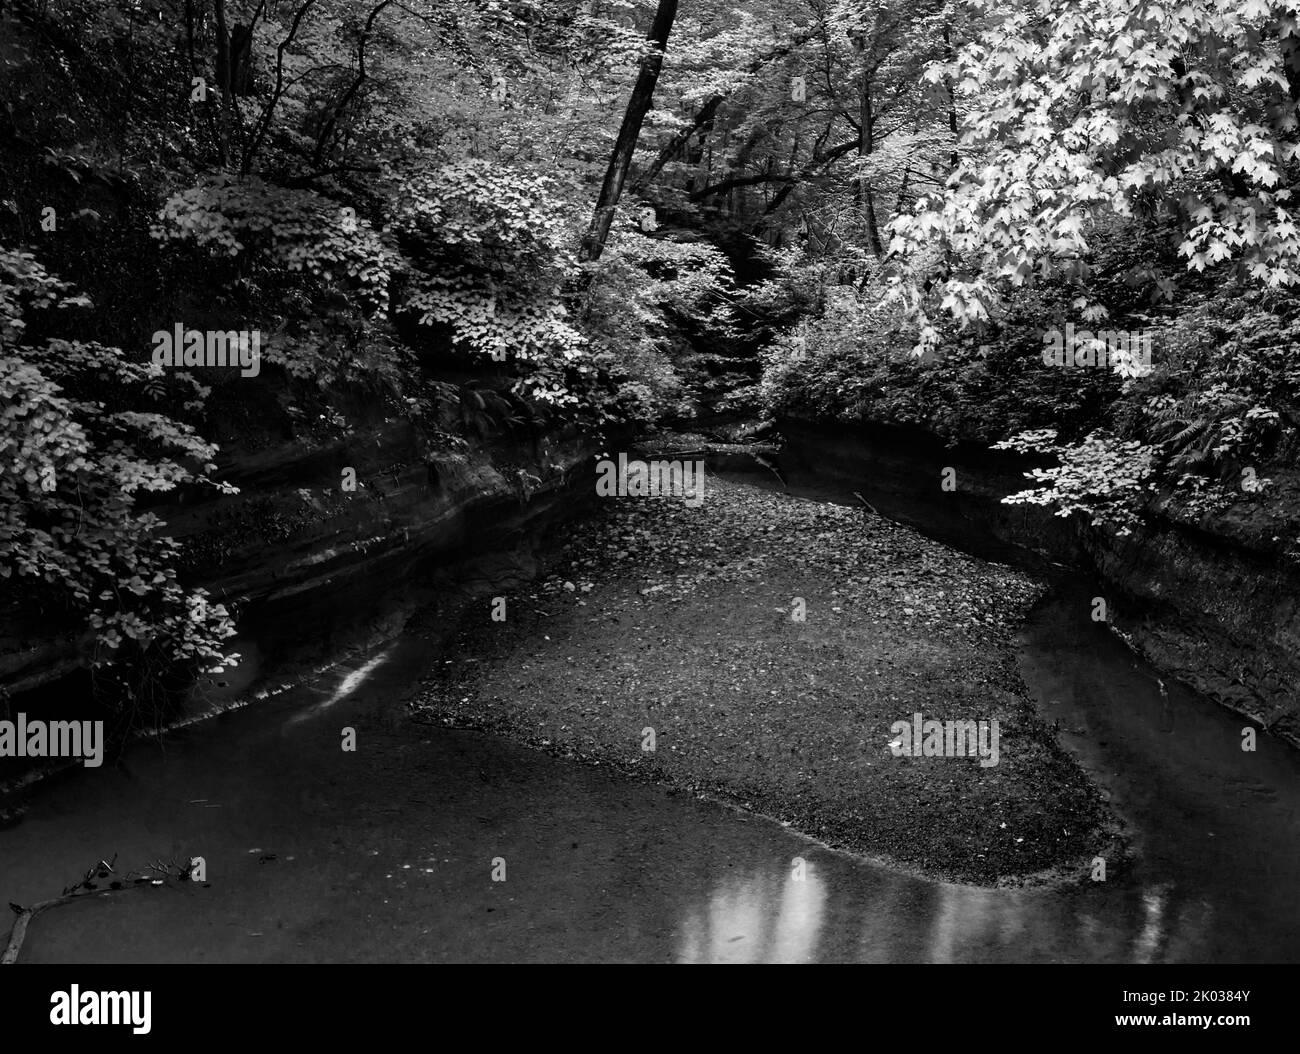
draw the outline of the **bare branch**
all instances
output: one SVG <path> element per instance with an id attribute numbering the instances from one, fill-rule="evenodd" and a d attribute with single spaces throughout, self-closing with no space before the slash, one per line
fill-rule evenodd
<path id="1" fill-rule="evenodd" d="M 317 0 L 306 0 L 296 12 L 288 33 L 277 47 L 276 78 L 272 96 L 263 109 L 259 119 L 253 141 L 246 153 L 241 168 L 241 174 L 246 175 L 250 172 L 254 158 L 262 146 L 270 124 L 273 113 L 284 91 L 284 57 L 287 49 L 293 41 L 303 19 Z"/>
<path id="2" fill-rule="evenodd" d="M 358 74 L 341 98 L 318 135 L 312 159 L 313 166 L 321 166 L 327 140 L 342 114 L 367 78 L 365 62 L 365 48 L 376 18 L 393 0 L 382 0 L 371 11 L 361 34 L 358 45 Z"/>

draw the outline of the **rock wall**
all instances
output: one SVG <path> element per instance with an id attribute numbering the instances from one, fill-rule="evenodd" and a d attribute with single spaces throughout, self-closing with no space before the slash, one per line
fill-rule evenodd
<path id="1" fill-rule="evenodd" d="M 203 585 L 235 614 L 240 635 L 231 645 L 246 658 L 221 685 L 230 690 L 245 688 L 261 669 L 327 660 L 345 646 L 391 633 L 471 556 L 527 547 L 551 523 L 575 513 L 593 492 L 588 466 L 597 442 L 570 434 L 484 442 L 460 452 L 428 455 L 415 427 L 406 422 L 380 421 L 334 443 L 292 439 L 251 452 L 232 452 L 218 474 L 241 489 L 235 497 L 202 495 L 154 509 L 186 550 L 185 581 Z M 89 636 L 70 637 L 11 599 L 0 599 L 0 687 L 14 697 L 57 689 L 85 671 L 92 653 Z M 344 469 L 355 470 L 356 490 L 346 490 Z"/>
<path id="2" fill-rule="evenodd" d="M 1153 507 L 1146 528 L 1125 537 L 1054 516 L 1039 506 L 1001 504 L 1001 497 L 1029 486 L 1023 474 L 1034 462 L 1021 456 L 974 445 L 949 445 L 923 430 L 870 425 L 854 431 L 789 419 L 778 422 L 786 443 L 779 460 L 787 479 L 822 480 L 862 496 L 885 515 L 907 522 L 940 539 L 985 556 L 1042 571 L 1065 567 L 1095 575 L 1111 620 L 1152 664 L 1234 711 L 1251 718 L 1290 743 L 1300 746 L 1300 576 L 1293 561 L 1281 559 L 1277 524 L 1233 512 L 1191 520 L 1167 505 Z M 944 468 L 954 468 L 957 488 L 949 493 L 940 488 Z M 1296 481 L 1281 480 L 1283 492 Z"/>
<path id="3" fill-rule="evenodd" d="M 1291 743 L 1300 745 L 1300 577 L 1293 563 L 1280 561 L 1274 552 L 1241 535 L 1230 521 L 1219 518 L 1193 525 L 1158 516 L 1147 531 L 1121 538 L 1110 532 L 1090 531 L 1085 544 L 1101 579 L 1122 594 L 1121 621 L 1144 656 L 1155 665 L 1232 710 L 1248 716 Z"/>

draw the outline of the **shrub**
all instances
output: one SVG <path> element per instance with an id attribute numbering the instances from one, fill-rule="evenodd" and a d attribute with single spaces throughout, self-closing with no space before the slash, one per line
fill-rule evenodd
<path id="1" fill-rule="evenodd" d="M 137 509 L 137 495 L 170 491 L 182 485 L 203 485 L 234 494 L 234 488 L 210 479 L 216 450 L 187 426 L 147 409 L 150 382 L 159 376 L 162 367 L 129 363 L 118 348 L 55 336 L 62 313 L 91 306 L 43 268 L 31 253 L 0 248 L 0 575 L 15 593 L 51 610 L 78 615 L 94 630 L 95 661 L 115 687 L 107 697 L 124 708 L 158 713 L 169 675 L 218 670 L 239 656 L 225 653 L 221 642 L 235 633 L 227 612 L 201 589 L 189 590 L 178 583 L 174 567 L 179 546 L 160 532 L 163 525 L 155 515 Z"/>

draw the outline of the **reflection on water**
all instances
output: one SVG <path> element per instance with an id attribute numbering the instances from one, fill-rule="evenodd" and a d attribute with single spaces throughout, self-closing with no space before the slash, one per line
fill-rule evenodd
<path id="1" fill-rule="evenodd" d="M 388 659 L 394 650 L 394 646 L 390 646 L 366 662 L 358 669 L 348 672 L 340 684 L 327 699 L 313 706 L 291 715 L 285 722 L 286 727 L 308 720 L 317 716 L 353 694 L 370 676 L 374 671 Z"/>
<path id="2" fill-rule="evenodd" d="M 809 855 L 804 880 L 799 881 L 786 861 L 773 860 L 771 866 L 726 875 L 684 912 L 674 956 L 679 963 L 798 963 L 824 961 L 899 962 L 1127 961 L 1141 963 L 1202 958 L 1213 935 L 1212 913 L 1206 901 L 1179 901 L 1168 884 L 1141 889 L 1099 885 L 1075 891 L 984 889 L 913 879 L 827 852 Z"/>
<path id="3" fill-rule="evenodd" d="M 804 858 L 798 878 L 793 862 L 784 875 L 759 872 L 739 881 L 719 883 L 703 910 L 689 912 L 681 928 L 681 945 L 676 961 L 683 963 L 795 963 L 815 961 L 827 892 L 814 863 Z"/>
<path id="4" fill-rule="evenodd" d="M 1144 893 L 1142 900 L 1145 915 L 1144 924 L 1135 949 L 1135 959 L 1141 963 L 1149 963 L 1153 961 L 1160 946 L 1163 933 L 1161 923 L 1165 905 L 1163 890 L 1157 889 Z"/>

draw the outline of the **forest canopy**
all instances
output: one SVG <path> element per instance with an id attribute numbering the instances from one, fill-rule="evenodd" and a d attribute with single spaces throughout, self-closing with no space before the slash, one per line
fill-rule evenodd
<path id="1" fill-rule="evenodd" d="M 1270 0 L 952 0 L 15 0 L 0 16 L 0 574 L 19 602 L 87 628 L 112 691 L 136 705 L 160 679 L 229 665 L 233 615 L 182 574 L 184 555 L 151 509 L 165 496 L 234 492 L 219 470 L 221 452 L 275 425 L 294 433 L 344 434 L 360 393 L 421 428 L 432 457 L 482 441 L 494 429 L 645 429 L 717 415 L 902 424 L 1039 456 L 1033 489 L 1011 496 L 1126 532 L 1163 501 L 1194 517 L 1235 505 L 1275 503 L 1295 467 L 1300 370 L 1294 347 L 1300 238 L 1293 215 L 1300 128 L 1300 31 L 1294 11 Z M 262 368 L 255 378 L 156 361 L 151 333 L 256 333 Z M 1294 515 L 1278 512 L 1277 550 L 1294 560 L 1300 550 Z"/>

